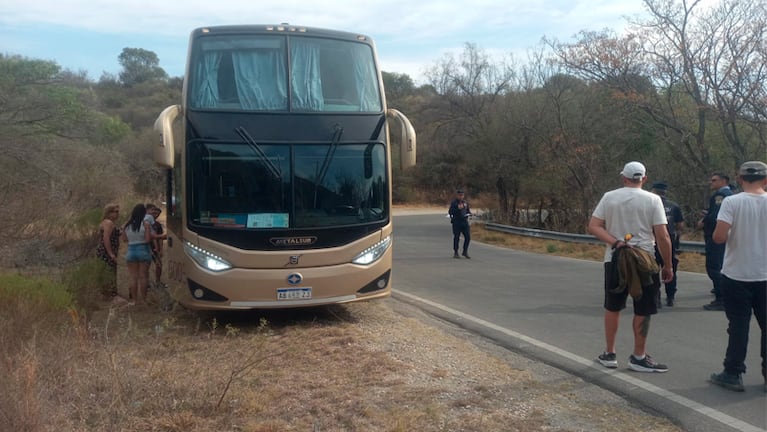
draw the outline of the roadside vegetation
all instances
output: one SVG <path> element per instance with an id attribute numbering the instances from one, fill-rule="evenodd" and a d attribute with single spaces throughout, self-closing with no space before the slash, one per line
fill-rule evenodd
<path id="1" fill-rule="evenodd" d="M 649 431 L 676 432 L 680 430 L 667 420 L 646 413 L 622 399 L 587 384 L 563 373 L 534 373 L 540 365 L 450 327 L 427 324 L 421 312 L 390 300 L 292 311 L 260 311 L 220 314 L 194 313 L 182 310 L 161 311 L 158 307 L 121 307 L 103 300 L 84 310 L 73 299 L 72 287 L 87 286 L 99 291 L 89 279 L 74 285 L 51 282 L 51 277 L 0 274 L 0 316 L 2 352 L 0 359 L 0 419 L 7 430 L 27 432 L 48 431 L 248 431 L 255 432 L 300 431 L 502 431 L 613 431 L 616 421 Z"/>
<path id="2" fill-rule="evenodd" d="M 709 194 L 707 179 L 714 170 L 732 174 L 744 160 L 763 159 L 767 151 L 767 74 L 764 42 L 767 25 L 767 6 L 758 0 L 719 0 L 715 2 L 680 2 L 676 0 L 636 0 L 644 4 L 644 13 L 633 18 L 620 36 L 611 30 L 579 33 L 571 42 L 545 39 L 523 59 L 493 57 L 468 40 L 460 53 L 448 54 L 427 68 L 426 82 L 416 85 L 410 76 L 383 71 L 388 106 L 407 114 L 418 133 L 418 165 L 403 172 L 393 166 L 395 203 L 446 203 L 456 187 L 466 188 L 470 197 L 486 196 L 485 206 L 496 222 L 582 234 L 591 211 L 603 193 L 618 186 L 618 171 L 628 160 L 640 160 L 647 166 L 650 181 L 665 180 L 669 185 L 669 197 L 682 207 L 688 227 L 695 226 Z M 163 202 L 165 173 L 152 163 L 152 148 L 158 137 L 152 124 L 163 107 L 180 103 L 183 78 L 167 76 L 156 53 L 145 48 L 127 47 L 116 55 L 122 68 L 118 74 L 104 74 L 95 80 L 83 72 L 68 71 L 52 61 L 0 53 L 0 186 L 0 267 L 62 266 L 88 255 L 94 244 L 82 241 L 81 230 L 93 229 L 104 204 L 116 202 L 128 210 L 137 202 Z"/>
<path id="3" fill-rule="evenodd" d="M 384 302 L 305 311 L 298 314 L 204 315 L 157 308 L 120 308 L 102 299 L 107 277 L 93 256 L 102 207 L 113 202 L 128 210 L 137 202 L 163 202 L 165 174 L 152 163 L 153 123 L 162 108 L 181 102 L 182 77 L 170 77 L 160 68 L 158 55 L 144 48 L 126 47 L 117 55 L 123 71 L 93 79 L 85 73 L 63 69 L 53 61 L 0 53 L 0 233 L 0 422 L 10 431 L 193 431 L 220 430 L 269 431 L 374 430 L 378 431 L 613 430 L 616 424 L 630 424 L 637 430 L 676 430 L 657 418 L 639 415 L 630 407 L 609 411 L 578 399 L 578 383 L 550 384 L 534 382 L 522 367 L 491 361 L 486 371 L 475 369 L 485 361 L 449 347 L 465 344 L 460 338 L 444 339 L 415 320 L 404 320 Z M 456 187 L 466 188 L 474 206 L 486 208 L 496 222 L 582 234 L 592 208 L 603 192 L 616 187 L 619 168 L 630 159 L 644 162 L 652 179 L 670 183 L 670 198 L 682 205 L 689 228 L 695 223 L 709 193 L 706 181 L 713 170 L 730 173 L 745 160 L 762 159 L 767 152 L 767 54 L 764 43 L 767 9 L 759 0 L 723 0 L 705 4 L 672 0 L 641 0 L 646 10 L 622 32 L 579 33 L 573 42 L 546 40 L 530 52 L 525 65 L 510 57 L 500 61 L 468 41 L 461 53 L 444 56 L 428 70 L 428 82 L 417 86 L 408 75 L 383 72 L 388 105 L 407 114 L 418 132 L 418 166 L 405 172 L 394 169 L 395 203 L 444 205 Z M 476 239 L 532 252 L 593 259 L 602 255 L 599 247 L 523 238 L 475 228 Z M 702 256 L 684 253 L 680 270 L 702 271 Z M 456 379 L 485 371 L 484 379 Z"/>
<path id="4" fill-rule="evenodd" d="M 102 295 L 110 281 L 102 263 L 91 258 L 60 274 L 26 275 L 21 272 L 0 274 L 0 346 L 4 347 L 1 363 L 0 421 L 13 431 L 81 430 L 86 431 L 203 431 L 236 430 L 261 432 L 286 431 L 530 431 L 613 430 L 616 419 L 648 430 L 677 431 L 668 421 L 610 401 L 581 400 L 580 380 L 540 382 L 531 374 L 530 367 L 500 350 L 489 354 L 471 343 L 468 337 L 428 325 L 383 301 L 294 311 L 257 311 L 223 314 L 201 313 L 155 306 L 127 307 L 113 303 Z M 596 260 L 602 257 L 602 247 L 530 238 L 484 230 L 483 224 L 475 224 L 473 232 L 478 241 L 530 252 Z"/>
<path id="5" fill-rule="evenodd" d="M 549 240 L 504 233 L 485 229 L 484 224 L 475 222 L 472 229 L 472 240 L 480 241 L 486 243 L 534 253 L 554 255 L 596 261 L 602 261 L 604 252 L 604 246 L 596 245 Z M 680 256 L 679 271 L 705 273 L 705 255 L 697 253 L 682 253 Z"/>

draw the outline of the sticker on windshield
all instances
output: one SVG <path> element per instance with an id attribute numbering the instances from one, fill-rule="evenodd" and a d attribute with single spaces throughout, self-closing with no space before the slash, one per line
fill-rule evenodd
<path id="1" fill-rule="evenodd" d="M 289 218 L 288 213 L 260 213 L 256 214 L 248 214 L 247 221 L 247 228 L 287 228 L 289 225 Z"/>

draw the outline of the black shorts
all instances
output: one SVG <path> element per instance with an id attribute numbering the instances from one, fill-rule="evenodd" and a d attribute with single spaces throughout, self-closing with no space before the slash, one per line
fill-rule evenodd
<path id="1" fill-rule="evenodd" d="M 612 271 L 612 262 L 604 262 L 604 309 L 615 312 L 623 310 L 626 306 L 629 290 L 626 289 L 618 293 L 609 292 L 618 287 L 618 282 Z M 653 284 L 642 287 L 642 296 L 637 300 L 633 300 L 634 315 L 646 316 L 657 314 L 658 310 L 660 287 L 660 279 L 659 274 L 655 273 L 652 277 Z"/>

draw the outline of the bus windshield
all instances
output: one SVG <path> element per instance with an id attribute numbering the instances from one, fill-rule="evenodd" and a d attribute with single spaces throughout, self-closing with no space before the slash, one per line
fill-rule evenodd
<path id="1" fill-rule="evenodd" d="M 382 112 L 382 105 L 372 47 L 363 43 L 302 36 L 272 35 L 210 35 L 201 37 L 192 53 L 188 92 L 188 105 L 189 109 L 212 110 L 265 111 L 318 112 Z"/>
<path id="2" fill-rule="evenodd" d="M 379 142 L 364 143 L 290 144 L 258 144 L 246 141 L 227 143 L 197 140 L 190 143 L 191 217 L 192 225 L 239 229 L 309 228 L 361 224 L 386 220 L 388 207 L 385 146 Z"/>

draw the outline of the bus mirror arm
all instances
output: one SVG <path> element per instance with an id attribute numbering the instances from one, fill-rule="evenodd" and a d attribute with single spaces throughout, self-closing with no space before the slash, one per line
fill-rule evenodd
<path id="1" fill-rule="evenodd" d="M 154 130 L 160 133 L 160 142 L 154 147 L 153 152 L 154 160 L 156 164 L 164 168 L 172 169 L 174 166 L 174 158 L 175 150 L 173 130 L 173 123 L 181 111 L 181 105 L 173 105 L 164 109 L 157 118 L 154 124 Z"/>
<path id="2" fill-rule="evenodd" d="M 412 125 L 406 116 L 396 109 L 391 108 L 387 110 L 387 118 L 396 119 L 399 124 L 401 133 L 400 140 L 400 163 L 402 170 L 416 165 L 416 134 Z"/>

